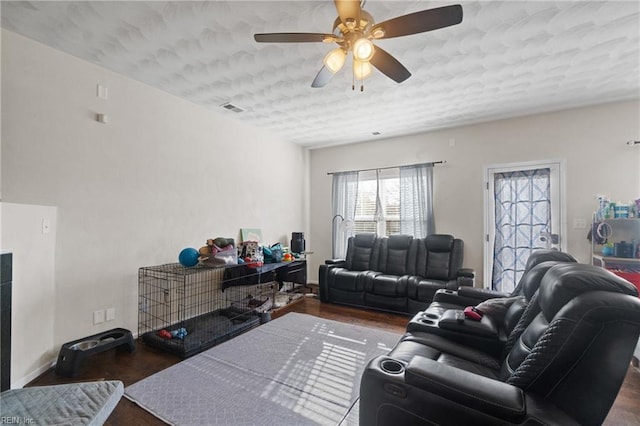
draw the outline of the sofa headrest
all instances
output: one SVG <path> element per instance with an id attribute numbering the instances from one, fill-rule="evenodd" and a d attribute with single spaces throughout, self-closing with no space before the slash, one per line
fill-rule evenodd
<path id="1" fill-rule="evenodd" d="M 390 249 L 399 250 L 407 250 L 410 246 L 414 236 L 408 235 L 392 235 L 388 237 L 387 247 Z"/>
<path id="2" fill-rule="evenodd" d="M 539 288 L 544 276 L 550 268 L 564 262 L 554 261 L 547 261 L 536 265 L 531 269 L 525 272 L 520 282 L 518 294 L 524 296 L 527 301 L 531 299 L 535 293 Z"/>
<path id="3" fill-rule="evenodd" d="M 544 276 L 539 289 L 538 302 L 547 320 L 553 318 L 560 309 L 576 296 L 593 291 L 601 291 L 625 294 L 638 297 L 638 290 L 627 281 L 603 268 L 592 265 L 562 262 L 550 268 Z"/>
<path id="4" fill-rule="evenodd" d="M 634 323 L 640 327 L 640 299 L 626 294 L 610 292 L 595 291 L 580 295 L 574 298 L 561 308 L 561 310 L 556 314 L 556 318 L 570 319 L 576 321 L 580 320 L 586 316 L 592 322 L 607 322 L 619 320 L 623 320 L 628 323 Z"/>
<path id="5" fill-rule="evenodd" d="M 429 252 L 447 252 L 451 251 L 454 239 L 453 235 L 441 234 L 429 234 L 425 239 L 426 247 Z"/>
<path id="6" fill-rule="evenodd" d="M 555 250 L 538 249 L 532 252 L 526 263 L 525 267 L 525 271 L 529 271 L 528 270 L 543 262 L 550 261 L 566 262 L 577 263 L 577 261 L 574 257 L 567 253 Z"/>
<path id="7" fill-rule="evenodd" d="M 354 245 L 357 247 L 372 248 L 376 240 L 377 236 L 375 233 L 359 233 L 354 236 Z"/>

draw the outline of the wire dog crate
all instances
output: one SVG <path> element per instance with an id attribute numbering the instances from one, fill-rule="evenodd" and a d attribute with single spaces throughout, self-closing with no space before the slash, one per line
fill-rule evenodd
<path id="1" fill-rule="evenodd" d="M 138 336 L 147 344 L 170 352 L 185 358 L 209 348 L 260 324 L 261 316 L 270 306 L 277 290 L 277 283 L 271 283 L 232 287 L 222 291 L 225 267 L 214 268 L 203 266 L 188 268 L 176 263 L 140 268 L 138 277 L 139 295 L 138 324 Z M 181 335 L 181 329 L 186 330 L 186 335 Z"/>

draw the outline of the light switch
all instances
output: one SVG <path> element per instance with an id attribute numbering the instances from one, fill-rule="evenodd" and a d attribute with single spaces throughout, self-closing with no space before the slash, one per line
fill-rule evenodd
<path id="1" fill-rule="evenodd" d="M 97 86 L 97 97 L 103 99 L 107 100 L 108 98 L 108 88 L 99 84 Z"/>
<path id="2" fill-rule="evenodd" d="M 46 234 L 50 233 L 50 226 L 51 228 L 50 220 L 48 219 L 43 219 L 42 222 L 42 234 Z"/>

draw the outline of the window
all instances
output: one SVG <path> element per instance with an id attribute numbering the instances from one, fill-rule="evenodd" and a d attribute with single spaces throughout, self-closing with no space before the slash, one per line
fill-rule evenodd
<path id="1" fill-rule="evenodd" d="M 420 238 L 435 232 L 432 201 L 433 183 L 432 185 L 433 163 L 429 163 L 391 168 L 333 173 L 332 194 L 332 236 L 333 258 L 343 258 L 346 253 L 348 238 L 358 233 L 369 232 L 384 235 L 405 234 Z"/>
<path id="2" fill-rule="evenodd" d="M 380 170 L 377 175 L 375 171 L 361 172 L 358 177 L 358 186 L 355 217 L 355 233 L 366 232 L 373 232 L 379 235 L 391 235 L 400 233 L 400 206 L 399 183 L 399 169 Z M 379 221 L 376 220 L 376 211 L 378 188 L 380 200 Z"/>

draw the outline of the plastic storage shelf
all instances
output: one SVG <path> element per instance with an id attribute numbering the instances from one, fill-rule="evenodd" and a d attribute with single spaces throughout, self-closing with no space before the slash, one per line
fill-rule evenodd
<path id="1" fill-rule="evenodd" d="M 640 218 L 619 218 L 596 220 L 594 214 L 594 219 L 592 232 L 597 233 L 600 226 L 606 226 L 606 241 L 604 241 L 601 235 L 599 239 L 592 236 L 592 264 L 607 269 L 624 278 L 637 287 L 640 293 Z M 614 247 L 609 249 L 609 253 L 604 252 L 605 248 L 602 242 L 613 243 Z"/>

